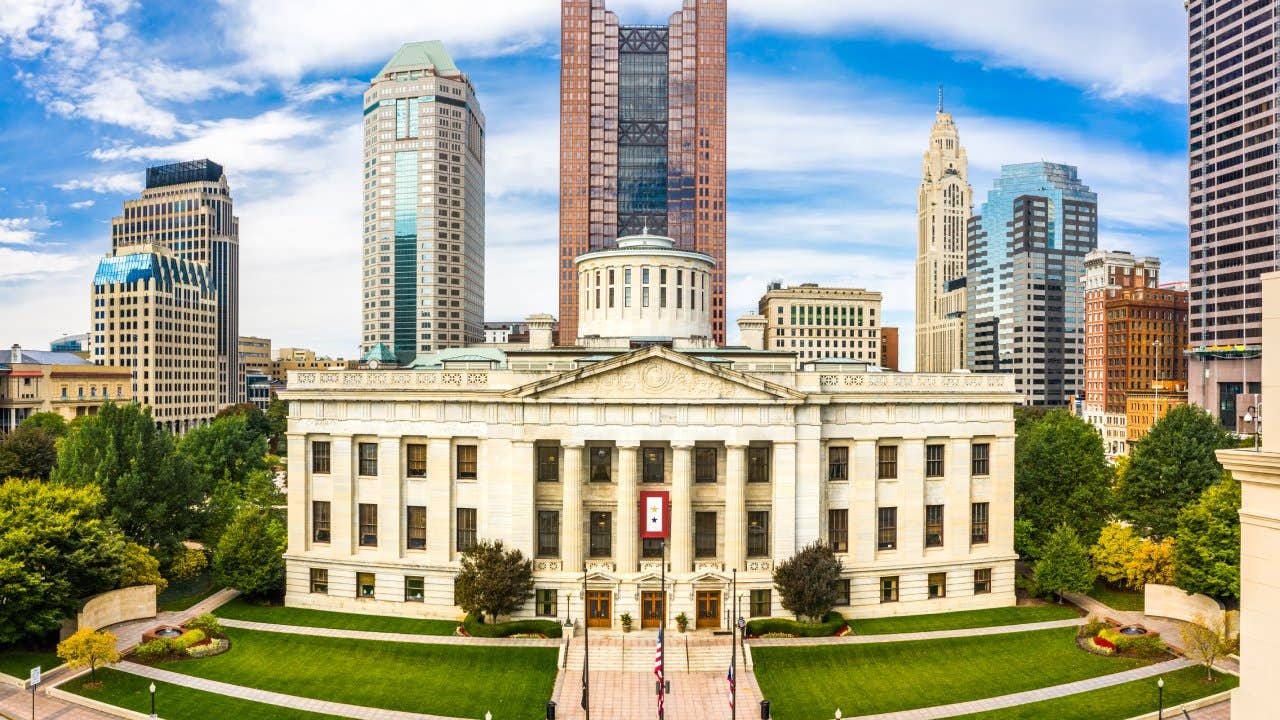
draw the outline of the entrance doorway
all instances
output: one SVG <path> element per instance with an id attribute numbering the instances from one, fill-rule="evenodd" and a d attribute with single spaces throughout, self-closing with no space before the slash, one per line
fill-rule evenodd
<path id="1" fill-rule="evenodd" d="M 587 593 L 587 622 L 589 627 L 598 627 L 607 628 L 611 627 L 612 605 L 612 591 L 589 591 Z"/>
<path id="2" fill-rule="evenodd" d="M 696 628 L 720 628 L 720 611 L 721 591 L 696 591 Z"/>
<path id="3" fill-rule="evenodd" d="M 641 598 L 642 611 L 641 628 L 656 628 L 660 626 L 665 615 L 665 605 L 663 593 L 659 591 L 643 591 Z"/>

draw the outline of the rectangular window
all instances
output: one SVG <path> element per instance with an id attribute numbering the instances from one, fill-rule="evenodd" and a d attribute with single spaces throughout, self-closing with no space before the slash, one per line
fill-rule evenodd
<path id="1" fill-rule="evenodd" d="M 374 598 L 376 589 L 374 573 L 357 573 L 357 597 L 369 599 Z"/>
<path id="2" fill-rule="evenodd" d="M 541 589 L 536 589 L 536 614 L 541 617 L 556 617 L 558 614 L 558 591 L 555 589 Z"/>
<path id="3" fill-rule="evenodd" d="M 695 467 L 695 483 L 715 483 L 717 478 L 717 449 L 713 447 L 696 447 L 694 451 Z"/>
<path id="4" fill-rule="evenodd" d="M 426 506 L 407 506 L 407 549 L 426 549 Z"/>
<path id="5" fill-rule="evenodd" d="M 406 447 L 407 463 L 407 477 L 425 477 L 427 473 L 427 446 L 424 444 L 408 444 Z"/>
<path id="6" fill-rule="evenodd" d="M 359 546 L 377 546 L 377 505 L 362 503 L 358 505 L 359 531 Z"/>
<path id="7" fill-rule="evenodd" d="M 624 307 L 631 307 L 631 292 L 632 288 L 628 285 L 629 286 L 624 287 Z"/>
<path id="8" fill-rule="evenodd" d="M 473 445 L 459 445 L 456 449 L 457 473 L 457 479 L 477 479 L 477 454 L 478 448 Z"/>
<path id="9" fill-rule="evenodd" d="M 425 596 L 424 585 L 424 578 L 420 576 L 405 576 L 405 602 L 424 602 Z"/>
<path id="10" fill-rule="evenodd" d="M 897 479 L 897 446 L 890 445 L 878 446 L 878 466 L 877 477 L 880 479 Z"/>
<path id="11" fill-rule="evenodd" d="M 978 476 L 984 476 L 989 474 L 989 444 L 985 443 L 972 444 L 972 451 L 971 470 L 973 475 Z"/>
<path id="12" fill-rule="evenodd" d="M 695 512 L 694 542 L 695 546 L 695 557 L 702 558 L 712 558 L 716 556 L 717 550 L 717 512 Z"/>
<path id="13" fill-rule="evenodd" d="M 940 444 L 931 444 L 926 446 L 926 477 L 936 478 L 944 476 L 944 460 L 945 456 L 944 445 Z"/>
<path id="14" fill-rule="evenodd" d="M 851 606 L 851 579 L 841 579 L 838 583 L 838 593 L 836 602 L 837 606 Z"/>
<path id="15" fill-rule="evenodd" d="M 611 482 L 611 465 L 612 451 L 610 447 L 606 446 L 596 446 L 590 448 L 590 476 L 591 482 L 602 482 L 606 483 Z"/>
<path id="16" fill-rule="evenodd" d="M 649 305 L 650 288 L 647 286 L 641 287 L 642 297 L 642 307 L 648 307 Z"/>
<path id="17" fill-rule="evenodd" d="M 834 552 L 841 553 L 848 551 L 848 509 L 828 509 L 828 542 Z"/>
<path id="18" fill-rule="evenodd" d="M 612 532 L 610 512 L 590 512 L 590 518 L 589 553 L 591 557 L 602 558 L 610 557 L 612 553 L 611 546 Z"/>
<path id="19" fill-rule="evenodd" d="M 559 465 L 558 461 L 559 451 L 559 446 L 537 446 L 538 480 L 541 482 L 559 482 Z"/>
<path id="20" fill-rule="evenodd" d="M 664 463 L 665 457 L 664 448 L 656 448 L 646 447 L 641 449 L 642 461 L 642 477 L 644 483 L 665 483 Z"/>
<path id="21" fill-rule="evenodd" d="M 643 538 L 641 552 L 643 558 L 658 559 L 663 558 L 663 552 L 662 539 L 658 538 Z"/>
<path id="22" fill-rule="evenodd" d="M 330 502 L 326 501 L 313 501 L 312 510 L 313 542 L 322 543 L 326 543 L 330 542 L 331 535 L 330 528 Z"/>
<path id="23" fill-rule="evenodd" d="M 974 569 L 974 594 L 987 594 L 991 592 L 991 568 L 984 569 Z"/>
<path id="24" fill-rule="evenodd" d="M 316 594 L 328 594 L 328 573 L 327 569 L 313 568 L 310 571 L 310 592 Z"/>
<path id="25" fill-rule="evenodd" d="M 555 510 L 538 510 L 538 557 L 553 558 L 559 556 L 560 520 L 560 512 Z"/>
<path id="26" fill-rule="evenodd" d="M 378 447 L 376 443 L 358 443 L 359 467 L 359 475 L 372 477 L 377 475 L 377 453 Z"/>
<path id="27" fill-rule="evenodd" d="M 849 448 L 841 446 L 833 446 L 828 449 L 828 481 L 848 481 L 848 458 Z"/>
<path id="28" fill-rule="evenodd" d="M 897 602 L 899 597 L 899 579 L 896 575 L 892 577 L 882 577 L 880 580 L 880 603 Z"/>
<path id="29" fill-rule="evenodd" d="M 770 483 L 770 448 L 766 446 L 748 446 L 747 451 L 748 475 L 747 482 L 752 483 Z"/>
<path id="30" fill-rule="evenodd" d="M 925 510 L 925 547 L 942 547 L 944 542 L 943 536 L 944 524 L 944 505 L 926 505 Z"/>
<path id="31" fill-rule="evenodd" d="M 769 511 L 748 511 L 747 516 L 747 557 L 767 557 L 769 553 Z"/>
<path id="32" fill-rule="evenodd" d="M 989 503 L 985 502 L 977 502 L 971 504 L 971 543 L 976 544 L 988 543 L 989 533 Z"/>
<path id="33" fill-rule="evenodd" d="M 896 549 L 897 529 L 897 507 L 883 507 L 878 509 L 877 540 L 877 550 L 891 550 Z"/>
<path id="34" fill-rule="evenodd" d="M 946 594 L 946 583 L 947 577 L 944 571 L 939 573 L 930 573 L 928 576 L 928 598 L 933 599 L 945 598 Z"/>
<path id="35" fill-rule="evenodd" d="M 767 617 L 771 615 L 771 589 L 756 589 L 751 591 L 750 598 L 750 617 Z"/>
<path id="36" fill-rule="evenodd" d="M 477 511 L 473 508 L 457 508 L 456 513 L 457 530 L 456 535 L 457 552 L 466 552 L 474 548 L 477 542 Z"/>
<path id="37" fill-rule="evenodd" d="M 312 473 L 326 474 L 330 472 L 330 441 L 312 441 Z"/>

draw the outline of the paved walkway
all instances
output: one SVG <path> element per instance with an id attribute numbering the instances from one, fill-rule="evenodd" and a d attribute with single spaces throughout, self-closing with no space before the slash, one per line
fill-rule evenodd
<path id="1" fill-rule="evenodd" d="M 747 640 L 748 644 L 754 647 L 884 643 L 995 635 L 1020 632 L 1027 632 L 1081 626 L 1087 621 L 1083 618 L 1073 618 L 1061 620 L 988 627 L 890 634 L 866 635 L 847 635 L 842 637 L 800 638 L 764 638 Z"/>
<path id="2" fill-rule="evenodd" d="M 544 647 L 558 647 L 563 641 L 557 638 L 481 638 L 458 636 L 431 635 L 336 629 L 294 625 L 267 623 L 219 618 L 219 622 L 223 627 L 269 632 L 324 637 L 421 644 L 470 645 Z"/>
<path id="3" fill-rule="evenodd" d="M 222 589 L 184 611 L 162 611 L 154 618 L 131 621 L 108 626 L 102 629 L 117 635 L 117 649 L 122 652 L 140 643 L 142 633 L 161 625 L 180 625 L 197 616 L 211 612 L 239 595 L 239 591 L 232 589 Z"/>
<path id="4" fill-rule="evenodd" d="M 1111 619 L 1124 625 L 1134 624 L 1141 625 L 1160 634 L 1162 640 L 1180 653 L 1186 653 L 1182 647 L 1181 631 L 1186 622 L 1174 619 L 1147 615 L 1141 612 L 1117 610 L 1089 596 L 1072 593 L 1064 593 L 1063 597 L 1087 612 L 1088 615 Z M 1232 674 L 1239 675 L 1239 663 L 1231 657 L 1221 657 L 1215 663 L 1215 668 Z"/>
<path id="5" fill-rule="evenodd" d="M 591 670 L 591 720 L 649 720 L 656 717 L 656 679 L 653 673 L 598 670 Z M 665 716 L 667 720 L 712 720 L 730 717 L 727 668 L 725 672 L 689 672 L 667 673 L 672 688 L 665 701 Z M 580 705 L 582 671 L 563 671 L 560 676 L 556 693 L 557 717 L 567 720 L 580 720 L 586 716 Z M 740 718 L 758 717 L 761 694 L 752 674 L 739 666 L 737 699 Z"/>
<path id="6" fill-rule="evenodd" d="M 319 700 L 262 690 L 200 678 L 126 661 L 113 666 L 118 670 L 162 682 L 251 701 L 299 710 L 365 720 L 457 720 L 443 716 L 380 709 Z"/>

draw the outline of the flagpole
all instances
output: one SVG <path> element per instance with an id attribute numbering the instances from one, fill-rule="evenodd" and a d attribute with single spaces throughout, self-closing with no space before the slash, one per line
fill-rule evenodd
<path id="1" fill-rule="evenodd" d="M 587 564 L 583 562 L 583 582 L 584 614 L 584 658 L 582 682 L 582 692 L 581 705 L 585 713 L 585 720 L 590 720 L 589 679 L 589 634 L 590 612 L 587 597 Z"/>
<path id="2" fill-rule="evenodd" d="M 666 545 L 664 536 L 661 541 L 662 556 L 661 579 L 662 617 L 660 623 L 660 636 L 664 645 L 660 663 L 661 675 L 658 691 L 660 695 L 658 716 L 659 720 L 665 720 L 665 699 L 661 696 L 665 691 L 666 682 L 665 673 L 665 622 L 667 614 L 665 585 Z"/>
<path id="3" fill-rule="evenodd" d="M 730 622 L 733 631 L 731 645 L 731 668 L 734 678 L 731 690 L 732 694 L 731 703 L 731 720 L 736 720 L 736 697 L 737 693 L 736 670 L 736 665 L 738 634 L 736 618 L 736 614 L 730 617 Z M 737 595 L 736 590 L 736 578 L 737 568 L 733 568 L 732 583 L 732 589 L 731 608 L 736 602 Z"/>

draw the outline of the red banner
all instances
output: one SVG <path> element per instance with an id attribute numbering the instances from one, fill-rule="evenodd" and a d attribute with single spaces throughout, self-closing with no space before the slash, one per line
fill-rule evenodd
<path id="1" fill-rule="evenodd" d="M 669 493 L 665 491 L 641 491 L 640 496 L 640 509 L 641 519 L 640 536 L 647 539 L 656 538 L 666 538 L 669 534 Z"/>

